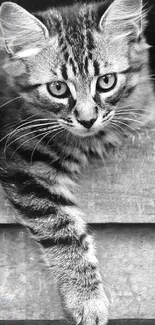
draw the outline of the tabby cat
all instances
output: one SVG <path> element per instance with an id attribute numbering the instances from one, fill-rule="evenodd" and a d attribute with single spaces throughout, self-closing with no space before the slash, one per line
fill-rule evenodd
<path id="1" fill-rule="evenodd" d="M 153 89 L 150 78 L 148 46 L 145 40 L 144 31 L 146 24 L 145 14 L 140 0 L 116 0 L 85 4 L 79 3 L 68 7 L 50 8 L 44 12 L 37 12 L 34 16 L 15 3 L 7 2 L 3 3 L 0 10 L 1 28 L 1 69 L 0 73 L 1 85 L 0 138 L 1 151 L 0 168 L 0 180 L 12 205 L 18 210 L 22 223 L 29 229 L 36 241 L 40 243 L 49 265 L 54 263 L 62 304 L 66 317 L 74 324 L 93 325 L 97 324 L 106 325 L 108 317 L 108 304 L 99 270 L 92 238 L 82 217 L 82 213 L 77 206 L 74 194 L 78 177 L 84 169 L 90 159 L 91 153 L 103 156 L 108 144 L 115 145 L 128 134 L 149 123 L 154 117 L 154 98 Z"/>

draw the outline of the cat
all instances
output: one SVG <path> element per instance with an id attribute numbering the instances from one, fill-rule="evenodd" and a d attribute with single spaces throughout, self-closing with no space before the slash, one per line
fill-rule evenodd
<path id="1" fill-rule="evenodd" d="M 87 226 L 83 220 L 83 214 L 77 206 L 75 195 L 77 180 L 88 164 L 92 153 L 102 157 L 108 145 L 116 145 L 129 134 L 150 123 L 154 118 L 154 93 L 150 77 L 149 58 L 149 47 L 145 39 L 144 32 L 146 24 L 146 15 L 140 0 L 115 0 L 96 3 L 80 3 L 70 6 L 55 8 L 50 8 L 43 12 L 30 13 L 15 3 L 5 2 L 1 5 L 0 13 L 1 25 L 1 65 L 0 78 L 1 82 L 0 141 L 1 150 L 0 167 L 0 180 L 12 205 L 18 210 L 20 217 L 20 222 L 25 225 L 41 247 L 49 266 L 52 265 L 57 278 L 58 287 L 64 312 L 68 320 L 75 324 L 92 325 L 99 324 L 103 325 L 107 324 L 109 303 L 106 296 L 95 252 L 93 238 L 89 233 Z"/>

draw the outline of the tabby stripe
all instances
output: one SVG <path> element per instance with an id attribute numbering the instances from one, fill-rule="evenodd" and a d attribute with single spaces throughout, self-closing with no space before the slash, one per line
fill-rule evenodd
<path id="1" fill-rule="evenodd" d="M 51 193 L 49 189 L 45 188 L 43 185 L 36 182 L 27 180 L 22 184 L 18 184 L 18 188 L 17 189 L 19 193 L 19 195 L 34 195 L 34 198 L 37 198 L 43 200 L 48 200 L 48 201 L 53 203 L 56 205 L 71 206 L 75 206 L 75 204 L 69 199 L 60 194 Z"/>
<path id="2" fill-rule="evenodd" d="M 9 174 L 5 175 L 5 180 L 4 178 L 5 183 L 7 183 L 11 185 L 13 184 L 17 185 L 16 190 L 19 194 L 20 195 L 29 195 L 33 194 L 36 198 L 44 200 L 48 200 L 56 205 L 71 206 L 75 206 L 75 204 L 69 199 L 60 194 L 51 193 L 49 189 L 44 187 L 43 185 L 38 182 L 37 181 L 34 177 L 26 173 L 16 171 L 14 174 Z"/>
<path id="3" fill-rule="evenodd" d="M 126 89 L 125 93 L 123 97 L 125 98 L 129 97 L 132 93 L 133 91 L 134 93 L 135 88 L 136 90 L 137 85 L 133 85 L 135 86 L 132 86 L 127 89 Z"/>
<path id="4" fill-rule="evenodd" d="M 63 64 L 61 68 L 62 76 L 66 81 L 68 78 L 67 69 L 65 63 L 64 66 Z"/>
<path id="5" fill-rule="evenodd" d="M 63 37 L 62 37 L 60 38 L 59 39 L 59 46 L 61 47 L 63 45 L 64 41 Z"/>
<path id="6" fill-rule="evenodd" d="M 18 188 L 19 194 L 24 195 L 34 194 L 34 196 L 40 199 L 47 199 L 53 202 L 53 197 L 47 188 L 46 188 L 42 185 L 38 183 L 33 180 L 29 180 L 29 179 L 22 184 L 18 184 Z"/>
<path id="7" fill-rule="evenodd" d="M 57 230 L 58 231 L 59 231 L 64 229 L 68 227 L 69 223 L 70 224 L 74 222 L 69 219 L 65 219 L 65 217 L 63 217 L 60 221 L 56 220 L 55 225 L 53 225 L 53 230 L 55 234 Z"/>
<path id="8" fill-rule="evenodd" d="M 47 248 L 59 245 L 68 246 L 72 245 L 73 244 L 73 240 L 72 238 L 68 236 L 69 237 L 63 238 L 59 238 L 59 240 L 53 239 L 55 238 L 41 240 L 40 243 L 44 248 Z"/>
<path id="9" fill-rule="evenodd" d="M 23 86 L 25 85 L 17 84 L 16 82 L 16 87 L 20 87 L 19 88 L 21 92 L 26 92 L 27 93 L 36 89 L 40 86 L 41 86 L 41 84 L 29 85 Z"/>
<path id="10" fill-rule="evenodd" d="M 24 206 L 22 203 L 14 201 L 11 197 L 10 200 L 14 207 L 23 215 L 28 219 L 32 219 L 44 217 L 49 217 L 51 215 L 56 215 L 57 213 L 57 208 L 54 206 L 47 206 L 47 200 L 46 203 L 44 206 L 37 208 L 39 207 L 35 205 L 33 206 L 27 205 L 29 206 Z"/>
<path id="11" fill-rule="evenodd" d="M 121 88 L 117 94 L 117 95 L 112 96 L 107 99 L 107 102 L 113 105 L 116 105 L 118 101 L 119 101 L 122 96 L 122 94 L 123 94 L 126 87 L 125 86 Z"/>
<path id="12" fill-rule="evenodd" d="M 32 153 L 34 151 L 26 148 L 25 148 L 20 148 L 20 151 L 16 153 L 18 154 L 26 161 L 29 163 L 31 162 L 31 158 L 33 162 L 42 162 L 54 168 L 59 172 L 62 172 L 68 175 L 69 175 L 72 173 L 68 170 L 69 169 L 64 167 L 66 166 L 62 166 L 60 161 L 56 160 L 56 156 L 54 156 L 54 152 L 52 157 L 51 155 L 40 151 L 36 149 L 35 150 L 32 157 Z M 53 160 L 55 161 L 52 161 Z"/>
<path id="13" fill-rule="evenodd" d="M 76 67 L 72 58 L 70 58 L 69 62 L 71 66 L 72 64 L 72 67 L 74 75 L 76 75 Z"/>
<path id="14" fill-rule="evenodd" d="M 62 52 L 64 53 L 67 49 L 67 45 L 65 44 L 62 48 Z"/>
<path id="15" fill-rule="evenodd" d="M 49 154 L 42 152 L 38 151 L 40 150 L 35 149 L 34 153 L 32 149 L 30 149 L 21 147 L 20 149 L 21 150 L 17 152 L 25 161 L 30 162 L 32 158 L 33 163 L 34 162 L 38 162 L 37 161 L 43 162 L 49 165 L 51 165 L 52 158 L 53 159 L 55 159 L 55 157 L 53 153 L 53 157 Z M 32 155 L 33 152 L 33 157 Z"/>
<path id="16" fill-rule="evenodd" d="M 94 68 L 94 72 L 95 76 L 98 76 L 100 74 L 100 70 L 99 63 L 95 60 L 93 63 Z"/>
<path id="17" fill-rule="evenodd" d="M 87 33 L 87 40 L 88 44 L 87 42 L 87 47 L 89 51 L 92 51 L 95 47 L 93 36 L 90 30 L 88 30 Z"/>
<path id="18" fill-rule="evenodd" d="M 93 56 L 91 52 L 88 53 L 88 57 L 91 61 Z"/>
<path id="19" fill-rule="evenodd" d="M 65 160 L 66 162 L 73 163 L 71 162 L 78 164 L 79 166 L 80 162 L 79 159 L 75 157 L 71 154 L 68 154 L 66 159 Z M 62 162 L 63 162 L 63 161 L 62 160 Z"/>
<path id="20" fill-rule="evenodd" d="M 64 58 L 67 63 L 69 58 L 69 53 L 66 51 L 64 54 Z"/>
<path id="21" fill-rule="evenodd" d="M 137 66 L 133 67 L 135 66 L 131 66 L 126 69 L 119 72 L 119 73 L 123 74 L 127 74 L 131 73 L 140 72 L 142 69 L 142 65 L 138 65 L 140 66 L 135 67 Z"/>
<path id="22" fill-rule="evenodd" d="M 86 73 L 88 74 L 88 57 L 86 57 L 85 60 L 84 68 Z"/>
<path id="23" fill-rule="evenodd" d="M 74 236 L 64 236 L 52 238 L 46 239 L 42 239 L 40 242 L 43 247 L 46 248 L 59 245 L 60 246 L 67 246 L 76 245 L 78 247 L 84 246 L 83 247 L 86 252 L 89 249 L 88 244 L 89 243 L 84 242 L 86 237 L 87 237 L 87 234 L 83 234 L 78 238 L 77 238 Z"/>
<path id="24" fill-rule="evenodd" d="M 64 173 L 68 175 L 71 175 L 71 171 L 65 166 L 62 166 L 61 162 L 57 161 L 53 161 L 55 162 L 51 162 L 51 166 L 53 167 L 58 171 Z"/>
<path id="25" fill-rule="evenodd" d="M 52 192 L 51 197 L 52 202 L 53 202 L 58 205 L 61 206 L 59 205 L 68 206 L 75 206 L 75 205 L 70 199 L 66 198 L 60 194 L 53 194 Z"/>

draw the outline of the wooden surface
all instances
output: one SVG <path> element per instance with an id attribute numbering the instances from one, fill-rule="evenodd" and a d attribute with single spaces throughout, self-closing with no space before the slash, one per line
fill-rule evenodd
<path id="1" fill-rule="evenodd" d="M 100 160 L 96 161 L 90 165 L 85 174 L 80 182 L 81 186 L 78 195 L 79 205 L 85 213 L 85 220 L 90 223 L 92 222 L 99 223 L 155 223 L 155 132 L 152 130 L 142 134 L 141 138 L 137 137 L 134 142 L 130 139 L 125 142 L 121 147 L 117 149 L 115 153 L 111 152 L 109 156 L 104 163 Z M 0 189 L 0 223 L 14 223 L 16 220 L 17 214 L 14 210 L 10 208 L 10 205 L 4 194 L 2 189 Z"/>
<path id="2" fill-rule="evenodd" d="M 16 227 L 2 227 L 0 230 L 0 285 L 0 320 L 11 319 L 59 319 L 63 317 L 63 313 L 61 311 L 61 307 L 55 281 L 52 278 L 48 281 L 49 276 L 47 267 L 44 264 L 40 255 L 40 251 L 37 244 L 30 238 L 24 228 Z"/>
<path id="3" fill-rule="evenodd" d="M 67 324 L 64 320 L 46 321 L 46 320 L 41 321 L 35 320 L 37 321 L 30 321 L 27 320 L 23 321 L 0 321 L 0 325 L 67 325 Z M 154 320 L 140 320 L 135 319 L 137 320 L 109 320 L 108 325 L 155 325 Z"/>
<path id="4" fill-rule="evenodd" d="M 149 131 L 151 132 L 142 134 L 141 138 L 136 137 L 135 141 L 129 140 L 108 157 L 104 165 L 101 161 L 94 165 L 90 165 L 89 171 L 86 175 L 81 183 L 80 196 L 80 204 L 86 213 L 86 218 L 87 222 L 104 223 L 155 223 L 155 131 Z"/>
<path id="5" fill-rule="evenodd" d="M 110 319 L 121 319 L 140 318 L 151 319 L 155 318 L 155 257 L 155 226 L 145 226 L 139 225 L 135 226 L 123 225 L 114 225 L 109 226 L 101 225 L 91 225 L 91 230 L 94 232 L 97 245 L 97 251 L 100 262 L 101 272 L 104 278 L 105 288 L 110 301 Z M 25 319 L 34 320 L 38 319 L 42 320 L 63 319 L 63 315 L 54 277 L 49 272 L 44 264 L 40 255 L 40 248 L 28 235 L 24 228 L 17 226 L 1 226 L 0 231 L 0 319 L 20 320 Z"/>
<path id="6" fill-rule="evenodd" d="M 41 321 L 35 320 L 37 321 L 30 321 L 27 320 L 23 321 L 0 321 L 0 325 L 67 325 L 67 324 L 64 320 L 46 321 L 46 320 Z M 108 325 L 155 325 L 154 320 L 140 320 L 135 319 L 137 320 L 109 320 Z"/>

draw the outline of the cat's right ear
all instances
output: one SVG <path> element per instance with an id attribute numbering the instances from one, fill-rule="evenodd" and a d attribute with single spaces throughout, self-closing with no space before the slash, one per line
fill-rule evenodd
<path id="1" fill-rule="evenodd" d="M 0 23 L 2 36 L 5 48 L 7 52 L 13 56 L 17 56 L 22 57 L 31 55 L 37 51 L 47 39 L 49 35 L 48 31 L 44 24 L 34 16 L 20 6 L 14 3 L 10 2 L 4 2 L 0 8 Z"/>
<path id="2" fill-rule="evenodd" d="M 124 31 L 128 31 L 129 33 L 134 31 L 137 38 L 142 34 L 146 24 L 146 20 L 145 18 L 146 14 L 146 10 L 143 10 L 143 1 L 141 0 L 114 0 L 106 11 L 101 18 L 99 25 L 99 28 L 101 31 L 106 29 L 107 30 L 114 34 L 119 33 L 121 34 Z"/>

